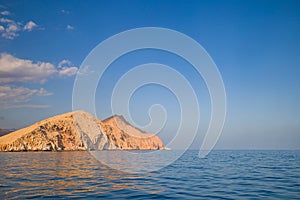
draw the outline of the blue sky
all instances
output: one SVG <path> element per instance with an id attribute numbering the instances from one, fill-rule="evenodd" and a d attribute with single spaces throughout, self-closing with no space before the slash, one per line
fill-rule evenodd
<path id="1" fill-rule="evenodd" d="M 164 27 L 179 31 L 193 38 L 205 48 L 217 65 L 223 78 L 227 96 L 227 116 L 224 130 L 216 148 L 263 148 L 300 149 L 300 67 L 300 1 L 273 1 L 0 1 L 0 51 L 1 55 L 0 72 L 0 128 L 20 128 L 45 118 L 72 110 L 72 91 L 77 69 L 91 50 L 102 41 L 113 35 L 126 30 L 141 27 Z M 96 103 L 97 115 L 102 119 L 110 116 L 109 101 L 110 89 L 120 76 L 132 67 L 142 63 L 155 62 L 167 64 L 175 68 L 188 78 L 201 101 L 200 108 L 203 115 L 200 133 L 192 147 L 197 148 L 201 142 L 209 117 L 209 95 L 201 78 L 196 75 L 192 68 L 183 68 L 187 63 L 168 53 L 151 50 L 128 54 L 114 62 L 103 79 L 104 87 L 97 90 L 96 102 L 105 102 L 101 105 Z M 161 101 L 169 110 L 170 121 L 162 137 L 167 142 L 173 135 L 169 133 L 177 127 L 176 109 L 177 103 L 174 96 L 167 91 L 155 86 L 150 86 L 136 93 L 131 105 L 133 117 L 143 124 L 148 119 L 146 113 L 149 105 Z M 38 74 L 36 69 L 41 69 Z M 124 66 L 121 70 L 118 66 Z"/>

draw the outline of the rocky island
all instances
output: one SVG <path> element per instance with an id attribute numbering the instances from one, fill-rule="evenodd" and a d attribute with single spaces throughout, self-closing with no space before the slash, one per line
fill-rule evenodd
<path id="1" fill-rule="evenodd" d="M 164 148 L 163 144 L 159 137 L 153 134 L 144 132 L 139 129 L 132 126 L 121 116 L 115 115 L 103 121 L 84 111 L 75 111 L 45 119 L 30 126 L 10 133 L 0 137 L 0 151 L 65 151 L 88 150 L 112 150 L 116 149 L 133 150 L 156 150 Z"/>

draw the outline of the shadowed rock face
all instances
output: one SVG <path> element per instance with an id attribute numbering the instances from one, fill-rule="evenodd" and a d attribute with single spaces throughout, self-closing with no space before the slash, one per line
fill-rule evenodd
<path id="1" fill-rule="evenodd" d="M 161 141 L 157 136 L 145 133 L 131 126 L 122 118 L 115 116 L 103 121 L 95 118 L 90 114 L 83 111 L 76 111 L 56 116 L 42 121 L 41 121 L 30 126 L 0 137 L 0 151 L 48 151 L 71 150 L 88 150 L 133 149 L 162 149 L 163 145 Z"/>

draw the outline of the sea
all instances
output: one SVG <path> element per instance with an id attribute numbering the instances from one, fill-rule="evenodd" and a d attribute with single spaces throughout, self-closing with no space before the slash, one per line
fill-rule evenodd
<path id="1" fill-rule="evenodd" d="M 66 152 L 24 152 L 0 153 L 0 199 L 68 199 L 72 198 L 83 199 L 196 199 L 300 199 L 300 151 L 284 150 L 214 150 L 206 158 L 199 158 L 197 150 L 189 150 L 172 163 L 154 171 L 129 172 L 112 167 L 98 159 L 88 151 Z M 158 160 L 149 158 L 144 161 L 149 165 L 155 165 Z M 117 152 L 105 152 L 105 156 L 114 158 Z M 164 151 L 164 157 L 173 154 L 175 150 Z M 118 159 L 118 163 L 122 164 L 122 160 Z"/>

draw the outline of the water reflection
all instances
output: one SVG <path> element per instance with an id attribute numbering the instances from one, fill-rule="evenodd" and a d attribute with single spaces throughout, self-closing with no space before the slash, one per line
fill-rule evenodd
<path id="1" fill-rule="evenodd" d="M 160 170 L 146 173 L 129 173 L 113 169 L 99 162 L 88 152 L 30 152 L 0 153 L 0 199 L 17 199 L 46 197 L 52 199 L 80 198 L 121 199 L 156 199 L 213 199 L 242 199 L 259 199 L 263 198 L 272 199 L 299 199 L 300 161 L 300 151 L 213 151 L 208 158 L 202 159 L 198 158 L 198 151 L 187 151 L 181 158 L 171 165 Z M 150 166 L 160 166 L 160 157 L 152 158 L 141 153 L 136 157 L 125 159 L 123 153 L 115 151 L 110 152 L 94 152 L 117 166 L 127 168 L 134 166 L 143 166 L 139 168 Z M 161 156 L 170 157 L 177 152 L 165 150 Z"/>
<path id="2" fill-rule="evenodd" d="M 183 150 L 169 151 L 162 150 L 152 151 L 137 151 L 129 150 L 131 151 L 118 150 L 113 151 L 91 151 L 90 153 L 98 160 L 105 165 L 114 169 L 121 171 L 132 173 L 145 173 L 150 172 L 157 171 L 168 165 L 173 163 L 184 151 Z"/>
<path id="3" fill-rule="evenodd" d="M 10 199 L 13 198 L 17 199 L 26 197 L 61 196 L 85 197 L 89 192 L 93 191 L 93 194 L 97 193 L 98 195 L 107 194 L 107 191 L 122 190 L 128 188 L 145 191 L 146 188 L 151 186 L 135 184 L 136 180 L 147 179 L 145 174 L 131 174 L 121 171 L 112 169 L 99 163 L 96 159 L 87 152 L 81 151 L 83 152 L 39 152 L 9 153 L 5 153 L 5 156 L 1 157 L 1 164 L 0 169 L 1 173 L 0 184 L 0 194 L 4 194 L 5 197 Z M 111 158 L 117 162 L 122 162 L 122 160 L 117 160 L 121 157 L 116 156 Z M 154 192 L 157 192 L 154 187 Z M 122 164 L 126 165 L 127 163 Z"/>

